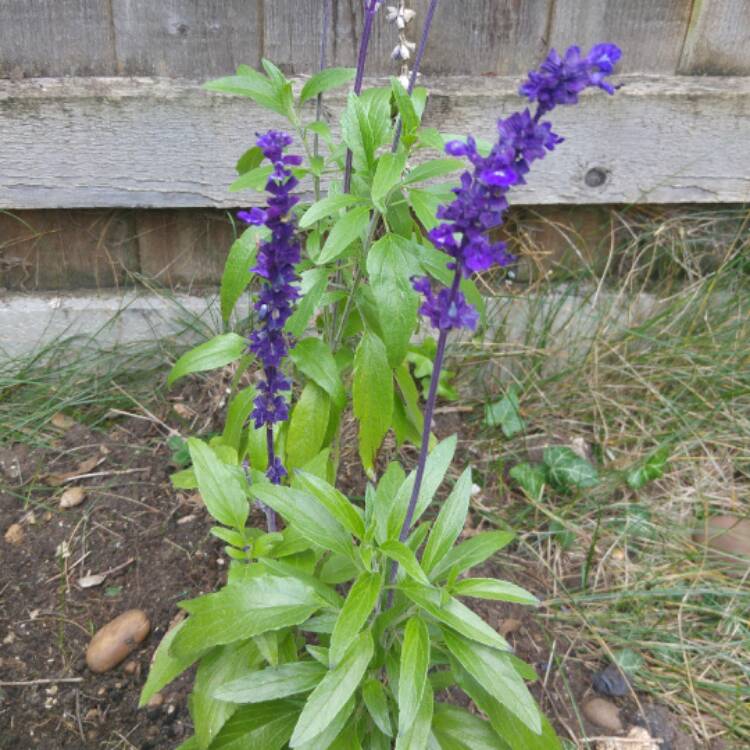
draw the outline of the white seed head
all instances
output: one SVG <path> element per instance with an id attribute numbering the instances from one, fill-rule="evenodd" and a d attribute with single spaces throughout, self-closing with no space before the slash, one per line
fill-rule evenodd
<path id="1" fill-rule="evenodd" d="M 404 8 L 402 15 L 406 24 L 410 23 L 417 15 L 416 11 L 412 9 Z"/>
<path id="2" fill-rule="evenodd" d="M 386 20 L 389 22 L 396 22 L 400 15 L 399 9 L 393 6 L 387 6 L 386 13 Z"/>

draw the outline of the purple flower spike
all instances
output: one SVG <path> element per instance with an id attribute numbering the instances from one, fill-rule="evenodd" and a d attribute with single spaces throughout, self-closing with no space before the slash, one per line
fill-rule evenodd
<path id="1" fill-rule="evenodd" d="M 269 196 L 266 207 L 237 212 L 238 218 L 249 224 L 266 226 L 270 231 L 271 237 L 260 245 L 255 266 L 252 270 L 265 281 L 254 305 L 259 325 L 250 335 L 249 349 L 257 356 L 263 365 L 263 379 L 259 384 L 252 414 L 256 428 L 266 426 L 268 434 L 269 467 L 266 473 L 270 481 L 278 484 L 286 473 L 280 460 L 273 455 L 272 426 L 289 418 L 289 408 L 283 393 L 291 389 L 291 384 L 279 369 L 293 342 L 283 328 L 294 310 L 294 302 L 299 296 L 295 267 L 300 261 L 301 247 L 293 217 L 290 212 L 299 199 L 290 193 L 298 184 L 289 167 L 300 164 L 299 156 L 284 155 L 285 150 L 292 142 L 292 137 L 283 132 L 271 130 L 262 135 L 258 134 L 256 143 L 273 165 L 273 171 L 266 186 Z"/>

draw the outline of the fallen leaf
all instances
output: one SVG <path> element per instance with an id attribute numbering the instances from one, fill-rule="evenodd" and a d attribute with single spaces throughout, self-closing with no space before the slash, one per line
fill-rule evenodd
<path id="1" fill-rule="evenodd" d="M 77 582 L 78 586 L 83 589 L 95 587 L 101 585 L 107 579 L 107 574 L 92 574 L 81 577 Z"/>
<path id="2" fill-rule="evenodd" d="M 76 423 L 75 420 L 61 412 L 57 412 L 52 416 L 51 421 L 53 426 L 61 430 L 66 431 L 73 427 Z"/>
<path id="3" fill-rule="evenodd" d="M 24 538 L 24 532 L 22 527 L 19 523 L 14 523 L 9 526 L 5 533 L 4 538 L 7 543 L 15 545 L 18 545 L 22 543 Z"/>
<path id="4" fill-rule="evenodd" d="M 605 738 L 597 742 L 596 749 L 599 750 L 660 750 L 661 742 L 653 738 L 645 728 L 639 727 L 633 727 L 626 737 L 617 737 Z"/>
<path id="5" fill-rule="evenodd" d="M 94 456 L 80 463 L 77 468 L 77 473 L 83 474 L 87 473 L 91 471 L 101 463 L 104 459 L 98 456 Z"/>
<path id="6" fill-rule="evenodd" d="M 186 405 L 182 403 L 174 403 L 173 406 L 173 410 L 181 417 L 185 419 L 190 419 L 196 414 L 191 408 Z"/>
<path id="7" fill-rule="evenodd" d="M 72 487 L 64 491 L 59 502 L 60 508 L 67 509 L 78 506 L 85 500 L 86 494 L 84 488 L 79 486 L 80 487 Z"/>

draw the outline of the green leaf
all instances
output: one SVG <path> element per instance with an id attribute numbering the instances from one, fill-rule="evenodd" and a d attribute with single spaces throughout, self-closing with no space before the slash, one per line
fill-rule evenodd
<path id="1" fill-rule="evenodd" d="M 222 442 L 239 452 L 243 429 L 248 418 L 254 406 L 253 402 L 256 395 L 256 391 L 254 387 L 249 387 L 235 394 L 228 406 L 226 419 L 224 429 L 222 436 Z"/>
<path id="2" fill-rule="evenodd" d="M 408 200 L 417 218 L 426 231 L 433 229 L 440 223 L 436 216 L 437 209 L 442 203 L 446 202 L 446 197 L 434 193 L 426 190 L 410 189 L 408 192 Z M 448 196 L 447 200 L 451 200 Z"/>
<path id="3" fill-rule="evenodd" d="M 386 199 L 391 191 L 400 183 L 402 174 L 406 163 L 406 154 L 386 152 L 378 159 L 371 190 L 372 201 L 381 213 L 386 213 Z"/>
<path id="4" fill-rule="evenodd" d="M 258 242 L 262 233 L 257 227 L 250 227 L 232 244 L 225 264 L 220 287 L 220 306 L 223 323 L 228 324 L 233 310 L 240 297 L 252 279 L 253 273 L 251 269 L 254 265 L 258 250 Z"/>
<path id="5" fill-rule="evenodd" d="M 197 653 L 213 645 L 221 645 L 256 636 L 269 630 L 277 630 L 303 622 L 326 603 L 312 588 L 295 579 L 261 575 L 247 580 L 231 583 L 218 592 L 180 603 L 191 615 L 172 642 L 172 652 L 179 657 Z"/>
<path id="6" fill-rule="evenodd" d="M 249 514 L 249 506 L 244 488 L 237 474 L 228 466 L 220 461 L 212 449 L 196 438 L 188 438 L 188 444 L 200 494 L 210 514 L 221 523 L 239 530 L 243 530 Z"/>
<path id="7" fill-rule="evenodd" d="M 398 691 L 399 721 L 399 737 L 406 735 L 417 718 L 424 695 L 425 689 L 428 684 L 427 675 L 430 664 L 430 639 L 427 626 L 421 618 L 413 617 L 408 620 L 404 629 L 404 638 L 401 650 Z"/>
<path id="8" fill-rule="evenodd" d="M 323 748 L 329 750 L 351 750 L 346 744 L 343 749 L 339 743 L 348 721 L 354 710 L 356 703 L 356 699 L 353 695 L 322 733 L 316 735 L 313 739 L 298 746 L 295 750 L 320 750 Z"/>
<path id="9" fill-rule="evenodd" d="M 216 737 L 219 731 L 236 709 L 236 704 L 217 699 L 212 695 L 218 687 L 242 674 L 247 668 L 259 663 L 261 658 L 254 644 L 251 642 L 242 644 L 233 644 L 217 648 L 202 658 L 196 674 L 195 682 L 189 700 L 190 713 L 194 726 L 195 736 L 201 748 L 207 748 Z"/>
<path id="10" fill-rule="evenodd" d="M 282 559 L 268 558 L 264 557 L 261 561 L 264 567 L 271 573 L 283 577 L 288 577 L 295 578 L 311 588 L 329 605 L 338 609 L 343 605 L 343 598 L 332 588 L 325 582 L 318 577 L 309 573 L 302 569 Z M 293 560 L 291 556 L 286 559 Z"/>
<path id="11" fill-rule="evenodd" d="M 342 209 L 363 202 L 360 197 L 350 194 L 339 193 L 331 195 L 312 204 L 299 221 L 300 228 L 305 229 L 310 227 L 317 222 L 324 218 L 335 215 Z"/>
<path id="12" fill-rule="evenodd" d="M 420 127 L 417 133 L 418 141 L 420 147 L 430 148 L 443 153 L 445 142 L 437 129 L 429 127 Z"/>
<path id="13" fill-rule="evenodd" d="M 452 597 L 446 596 L 444 591 L 433 588 L 426 587 L 411 581 L 403 581 L 397 588 L 429 615 L 452 628 L 466 637 L 490 647 L 509 651 L 509 646 L 505 640 L 479 616 L 460 602 Z"/>
<path id="14" fill-rule="evenodd" d="M 519 719 L 533 732 L 540 734 L 542 730 L 540 713 L 524 682 L 514 667 L 509 654 L 468 640 L 452 633 L 450 630 L 444 629 L 443 634 L 445 644 L 465 670 L 498 701 Z"/>
<path id="15" fill-rule="evenodd" d="M 356 68 L 340 68 L 327 68 L 314 75 L 305 83 L 299 97 L 300 105 L 322 93 L 345 85 L 355 78 L 356 72 Z"/>
<path id="16" fill-rule="evenodd" d="M 385 347 L 381 339 L 367 330 L 362 337 L 355 353 L 353 384 L 352 388 L 354 413 L 359 423 L 359 452 L 363 467 L 370 478 L 374 473 L 374 460 L 383 438 L 390 427 L 393 404 L 393 382 Z"/>
<path id="17" fill-rule="evenodd" d="M 420 705 L 415 720 L 409 729 L 399 735 L 394 750 L 427 750 L 434 708 L 434 697 L 431 685 L 428 680 L 425 685 Z"/>
<path id="18" fill-rule="evenodd" d="M 297 301 L 295 310 L 285 324 L 285 330 L 296 339 L 302 336 L 320 305 L 328 284 L 328 277 L 325 268 L 314 268 L 303 272 L 301 276 L 300 292 L 302 296 Z"/>
<path id="19" fill-rule="evenodd" d="M 415 509 L 412 525 L 419 519 L 432 501 L 452 461 L 458 439 L 453 435 L 440 442 L 429 454 L 425 466 L 423 478 Z M 416 472 L 412 471 L 399 489 L 393 503 L 388 522 L 388 538 L 398 538 L 406 516 L 408 506 L 414 485 Z"/>
<path id="20" fill-rule="evenodd" d="M 489 723 L 459 707 L 443 703 L 438 703 L 435 708 L 432 726 L 433 735 L 438 744 L 435 750 L 507 750 L 507 746 L 497 735 Z"/>
<path id="21" fill-rule="evenodd" d="M 293 410 L 290 418 L 286 443 L 287 466 L 290 470 L 304 465 L 318 454 L 323 445 L 330 412 L 330 399 L 327 393 L 314 382 L 307 382 Z"/>
<path id="22" fill-rule="evenodd" d="M 533 732 L 509 710 L 467 674 L 462 670 L 458 670 L 458 683 L 461 688 L 488 718 L 493 728 L 511 750 L 561 750 L 561 745 L 554 731 L 545 717 L 540 713 L 542 729 L 541 733 Z"/>
<path id="23" fill-rule="evenodd" d="M 308 692 L 315 688 L 327 672 L 326 668 L 314 661 L 294 662 L 247 673 L 218 687 L 214 692 L 214 696 L 220 700 L 236 703 L 259 703 Z"/>
<path id="24" fill-rule="evenodd" d="M 339 585 L 350 581 L 358 575 L 359 569 L 352 559 L 341 555 L 333 554 L 324 563 L 320 571 L 320 580 L 327 584 L 334 585 Z"/>
<path id="25" fill-rule="evenodd" d="M 284 700 L 250 705 L 240 707 L 227 722 L 211 745 L 210 750 L 270 750 L 283 750 L 287 745 L 300 711 L 297 702 Z"/>
<path id="26" fill-rule="evenodd" d="M 392 737 L 393 731 L 387 695 L 382 683 L 378 680 L 372 679 L 366 681 L 362 687 L 362 697 L 366 707 L 373 721 L 380 731 L 388 737 Z"/>
<path id="27" fill-rule="evenodd" d="M 346 396 L 337 365 L 329 348 L 320 338 L 307 338 L 297 342 L 296 346 L 291 350 L 290 355 L 295 365 L 305 376 L 309 378 L 329 394 L 337 408 L 342 409 L 346 406 Z"/>
<path id="28" fill-rule="evenodd" d="M 575 487 L 583 489 L 598 485 L 599 478 L 595 468 L 588 461 L 577 454 L 570 448 L 566 446 L 551 446 L 544 449 L 543 460 L 548 469 L 548 475 L 550 482 L 559 488 L 564 489 Z"/>
<path id="29" fill-rule="evenodd" d="M 377 313 L 387 352 L 389 365 L 393 368 L 398 367 L 406 357 L 408 346 L 416 326 L 419 297 L 412 287 L 409 278 L 418 272 L 418 266 L 411 251 L 412 242 L 393 234 L 387 234 L 372 245 L 367 257 L 367 270 L 377 308 Z"/>
<path id="30" fill-rule="evenodd" d="M 429 160 L 418 165 L 405 176 L 402 182 L 403 185 L 408 185 L 445 176 L 466 167 L 466 163 L 458 159 L 450 158 L 438 158 Z"/>
<path id="31" fill-rule="evenodd" d="M 405 88 L 397 78 L 391 77 L 391 87 L 401 119 L 402 125 L 402 137 L 406 137 L 406 139 L 414 133 L 419 126 L 420 122 L 420 118 L 415 109 L 414 103 Z"/>
<path id="32" fill-rule="evenodd" d="M 223 78 L 207 82 L 204 86 L 207 90 L 224 93 L 244 96 L 253 100 L 262 107 L 278 113 L 288 119 L 288 104 L 274 87 L 269 79 L 256 71 L 249 68 L 242 68 L 242 74 Z"/>
<path id="33" fill-rule="evenodd" d="M 510 469 L 509 475 L 516 480 L 527 495 L 534 500 L 539 500 L 546 480 L 546 473 L 543 467 L 539 465 L 526 463 L 520 463 Z"/>
<path id="34" fill-rule="evenodd" d="M 485 407 L 485 424 L 489 427 L 500 426 L 506 438 L 510 438 L 521 432 L 525 429 L 525 424 L 520 414 L 520 407 L 517 387 L 511 386 L 505 396 L 501 399 L 493 404 L 487 404 Z"/>
<path id="35" fill-rule="evenodd" d="M 401 542 L 394 540 L 389 540 L 384 542 L 380 545 L 380 549 L 391 559 L 398 563 L 409 577 L 420 583 L 429 586 L 430 582 L 416 557 L 415 553 L 406 545 Z"/>
<path id="36" fill-rule="evenodd" d="M 635 467 L 626 473 L 626 483 L 634 490 L 638 490 L 650 482 L 662 477 L 668 460 L 670 455 L 670 446 L 663 446 L 648 456 L 644 463 Z"/>
<path id="37" fill-rule="evenodd" d="M 331 550 L 348 557 L 353 556 L 353 547 L 350 534 L 342 526 L 316 498 L 305 492 L 269 483 L 255 483 L 248 489 L 253 496 L 276 511 L 302 536 L 316 546 Z"/>
<path id="38" fill-rule="evenodd" d="M 263 165 L 241 175 L 230 184 L 229 189 L 230 192 L 238 192 L 242 190 L 249 189 L 259 192 L 264 191 L 273 168 L 267 165 Z"/>
<path id="39" fill-rule="evenodd" d="M 443 504 L 431 531 L 422 558 L 422 566 L 428 574 L 453 546 L 463 530 L 468 512 L 472 486 L 471 468 L 467 468 L 456 483 L 449 497 Z"/>
<path id="40" fill-rule="evenodd" d="M 540 602 L 534 595 L 522 588 L 510 582 L 489 578 L 467 578 L 457 581 L 453 587 L 453 593 L 459 596 L 464 596 L 501 601 L 513 602 L 530 605 L 536 605 Z"/>
<path id="41" fill-rule="evenodd" d="M 167 382 L 171 385 L 180 378 L 188 374 L 205 371 L 222 367 L 240 358 L 247 351 L 247 341 L 241 336 L 235 333 L 227 333 L 219 335 L 187 352 L 179 358 L 170 371 Z"/>
<path id="42" fill-rule="evenodd" d="M 491 531 L 481 533 L 469 538 L 450 550 L 437 564 L 430 574 L 431 581 L 439 580 L 450 572 L 454 568 L 459 573 L 480 564 L 511 542 L 515 536 L 512 532 L 502 531 Z"/>
<path id="43" fill-rule="evenodd" d="M 165 634 L 155 652 L 148 673 L 148 677 L 139 697 L 139 708 L 145 706 L 154 694 L 161 690 L 183 672 L 190 667 L 195 660 L 200 656 L 200 652 L 190 654 L 182 658 L 170 652 L 171 645 L 179 631 L 184 626 L 185 620 L 171 629 Z"/>
<path id="44" fill-rule="evenodd" d="M 257 146 L 253 146 L 244 153 L 237 162 L 235 168 L 238 174 L 241 175 L 246 173 L 258 167 L 262 162 L 265 157 L 261 148 Z"/>
<path id="45" fill-rule="evenodd" d="M 317 265 L 324 265 L 340 257 L 349 246 L 359 239 L 370 223 L 370 209 L 366 206 L 359 206 L 352 209 L 342 216 L 333 226 L 316 261 Z"/>
<path id="46" fill-rule="evenodd" d="M 362 680 L 374 653 L 374 646 L 371 634 L 367 630 L 358 636 L 335 668 L 331 669 L 308 698 L 296 726 L 289 746 L 295 748 L 311 741 L 325 731 L 351 698 Z"/>
<path id="47" fill-rule="evenodd" d="M 339 663 L 364 626 L 371 614 L 378 600 L 382 587 L 382 575 L 378 573 L 362 573 L 352 586 L 341 610 L 332 634 L 330 644 L 330 663 L 333 668 Z"/>
<path id="48" fill-rule="evenodd" d="M 333 486 L 321 478 L 303 471 L 296 471 L 294 478 L 296 483 L 319 501 L 340 524 L 352 534 L 362 540 L 365 535 L 365 528 L 361 510 L 354 505 L 349 499 Z"/>
<path id="49" fill-rule="evenodd" d="M 637 673 L 643 665 L 644 661 L 643 657 L 632 649 L 624 648 L 613 653 L 613 661 L 621 670 L 630 675 Z"/>
<path id="50" fill-rule="evenodd" d="M 405 480 L 404 469 L 396 462 L 390 462 L 378 483 L 376 492 L 370 495 L 370 502 L 366 502 L 365 522 L 368 529 L 374 522 L 376 530 L 376 539 L 380 542 L 385 541 L 388 537 L 387 523 L 392 509 L 393 503 L 399 488 Z"/>

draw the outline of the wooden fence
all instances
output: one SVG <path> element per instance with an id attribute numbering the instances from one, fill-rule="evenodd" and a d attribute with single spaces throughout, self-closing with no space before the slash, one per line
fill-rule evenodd
<path id="1" fill-rule="evenodd" d="M 215 236 L 207 209 L 233 208 L 241 198 L 227 191 L 235 161 L 257 130 L 280 123 L 248 101 L 203 92 L 199 83 L 268 57 L 300 80 L 316 68 L 323 0 L 0 0 L 0 208 L 14 212 L 12 217 L 0 214 L 0 288 L 43 288 L 116 283 L 124 276 L 116 267 L 148 273 L 176 267 L 159 259 L 190 255 L 190 268 L 205 263 L 199 280 L 213 280 L 222 252 L 212 248 L 226 240 L 226 227 L 205 248 L 201 238 Z M 425 119 L 446 131 L 490 135 L 496 118 L 518 106 L 518 80 L 553 47 L 611 41 L 623 47 L 619 92 L 615 97 L 587 96 L 580 107 L 556 112 L 556 126 L 570 142 L 536 171 L 533 182 L 515 197 L 518 204 L 743 203 L 750 194 L 750 0 L 441 0 L 424 65 L 423 82 L 432 92 Z M 361 0 L 334 0 L 329 63 L 352 65 L 362 24 Z M 397 35 L 381 10 L 376 21 L 367 74 L 380 77 L 397 72 L 389 57 Z M 327 97 L 326 115 L 335 126 L 345 94 Z M 419 16 L 410 34 L 416 38 L 429 0 L 409 0 Z M 190 251 L 174 248 L 179 239 L 192 238 Z"/>

